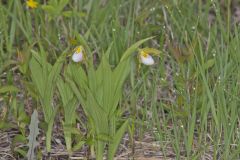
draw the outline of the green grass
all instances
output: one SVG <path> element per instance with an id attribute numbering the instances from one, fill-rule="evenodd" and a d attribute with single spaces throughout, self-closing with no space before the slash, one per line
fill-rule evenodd
<path id="1" fill-rule="evenodd" d="M 135 139 L 143 140 L 145 135 L 150 133 L 159 145 L 158 151 L 162 153 L 164 159 L 172 158 L 177 159 L 203 159 L 209 156 L 213 159 L 240 159 L 239 116 L 239 103 L 240 53 L 239 26 L 231 24 L 231 10 L 229 6 L 224 12 L 219 3 L 214 1 L 214 8 L 216 12 L 216 21 L 209 28 L 208 21 L 208 12 L 213 4 L 209 1 L 204 4 L 199 1 L 182 1 L 170 0 L 166 1 L 150 0 L 113 0 L 109 1 L 95 0 L 72 1 L 64 0 L 51 0 L 46 4 L 41 1 L 36 9 L 27 8 L 25 2 L 18 0 L 0 1 L 0 111 L 0 126 L 1 132 L 9 132 L 15 128 L 19 131 L 12 140 L 11 153 L 17 158 L 23 158 L 27 153 L 28 149 L 27 145 L 28 127 L 33 110 L 37 109 L 39 114 L 45 113 L 40 120 L 40 128 L 43 132 L 43 137 L 47 131 L 47 141 L 42 144 L 43 149 L 46 145 L 49 153 L 54 140 L 51 135 L 52 125 L 58 125 L 64 128 L 60 133 L 67 142 L 62 142 L 70 154 L 80 150 L 85 144 L 90 149 L 88 155 L 100 157 L 110 149 L 109 157 L 113 156 L 116 144 L 111 141 L 118 132 L 124 132 L 121 128 L 122 124 L 128 123 L 127 130 L 130 136 L 130 147 L 134 151 Z M 138 66 L 137 57 L 138 48 L 146 47 L 154 48 L 161 51 L 160 57 L 154 57 L 156 64 L 152 66 Z M 74 68 L 71 59 L 74 47 L 82 45 L 93 64 L 79 64 L 82 69 L 69 72 L 69 68 Z M 124 81 L 123 89 L 114 101 L 109 87 L 113 80 L 117 83 L 120 78 L 120 87 Z M 132 62 L 119 69 L 127 81 L 122 80 L 120 75 L 114 71 L 126 59 Z M 44 155 L 39 147 L 35 152 L 39 159 Z M 74 113 L 75 108 L 82 109 L 86 120 L 78 112 Z M 106 123 L 101 123 L 95 120 L 104 115 Z M 143 43 L 133 44 L 148 37 L 154 37 Z M 30 106 L 21 102 L 32 97 Z M 100 124 L 108 129 L 104 135 Z M 95 83 L 104 84 L 100 90 Z M 108 63 L 104 61 L 103 70 L 101 62 L 107 57 Z M 81 129 L 77 128 L 75 124 L 81 124 Z M 93 106 L 99 106 L 96 113 Z M 20 148 L 18 143 L 25 144 Z M 115 144 L 112 150 L 110 144 Z M 107 149 L 103 143 L 109 145 Z"/>

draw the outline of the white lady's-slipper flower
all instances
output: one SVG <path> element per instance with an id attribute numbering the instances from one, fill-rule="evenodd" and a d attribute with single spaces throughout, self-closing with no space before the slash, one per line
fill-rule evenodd
<path id="1" fill-rule="evenodd" d="M 154 61 L 151 55 L 142 50 L 139 52 L 139 58 L 140 62 L 146 65 L 153 65 L 154 63 Z"/>
<path id="2" fill-rule="evenodd" d="M 82 46 L 79 46 L 75 48 L 74 51 L 73 55 L 72 56 L 72 60 L 75 62 L 79 62 L 83 61 L 84 57 L 83 48 Z"/>

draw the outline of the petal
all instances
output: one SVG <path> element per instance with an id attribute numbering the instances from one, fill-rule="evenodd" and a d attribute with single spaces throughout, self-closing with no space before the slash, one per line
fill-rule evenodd
<path id="1" fill-rule="evenodd" d="M 79 62 L 83 60 L 83 54 L 81 51 L 80 53 L 74 52 L 74 54 L 72 56 L 72 60 L 75 62 Z"/>
<path id="2" fill-rule="evenodd" d="M 33 8 L 37 8 L 38 3 L 33 0 L 28 0 L 27 2 L 27 6 L 30 8 L 35 9 Z"/>
<path id="3" fill-rule="evenodd" d="M 154 64 L 154 60 L 153 60 L 152 56 L 148 55 L 146 57 L 142 56 L 140 56 L 140 59 L 143 64 L 148 65 L 153 65 Z"/>

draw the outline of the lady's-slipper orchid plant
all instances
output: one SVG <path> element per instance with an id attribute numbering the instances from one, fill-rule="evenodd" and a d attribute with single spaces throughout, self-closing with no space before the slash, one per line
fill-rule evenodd
<path id="1" fill-rule="evenodd" d="M 75 48 L 74 51 L 73 55 L 72 56 L 72 60 L 75 62 L 80 62 L 84 60 L 86 58 L 85 53 L 83 46 L 79 46 Z"/>
<path id="2" fill-rule="evenodd" d="M 118 114 L 123 111 L 120 103 L 124 92 L 124 86 L 126 81 L 130 75 L 132 63 L 131 63 L 133 55 L 139 46 L 153 37 L 150 37 L 137 42 L 128 48 L 123 54 L 118 64 L 114 68 L 109 62 L 109 55 L 111 52 L 111 45 L 101 57 L 99 65 L 94 66 L 93 57 L 90 55 L 88 63 L 89 63 L 88 67 L 81 66 L 70 63 L 66 70 L 66 80 L 80 103 L 89 121 L 89 123 L 94 129 L 91 134 L 93 138 L 93 146 L 91 151 L 97 160 L 103 160 L 106 154 L 108 160 L 113 160 L 117 151 L 119 145 L 123 136 L 130 125 L 131 119 L 129 118 L 119 121 L 119 119 L 123 116 Z M 147 57 L 159 53 L 154 49 L 144 48 L 139 50 L 139 60 L 144 63 L 150 65 L 154 63 L 153 58 L 150 62 Z M 75 49 L 71 59 L 75 62 L 79 62 L 87 60 L 84 56 L 85 54 L 83 47 L 80 46 Z M 103 139 L 100 137 L 107 137 Z M 142 61 L 141 56 L 143 56 Z"/>

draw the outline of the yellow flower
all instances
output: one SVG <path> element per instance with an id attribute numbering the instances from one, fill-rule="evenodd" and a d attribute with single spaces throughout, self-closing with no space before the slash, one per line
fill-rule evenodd
<path id="1" fill-rule="evenodd" d="M 36 1 L 32 0 L 27 0 L 27 2 L 26 2 L 28 7 L 33 9 L 37 8 L 38 3 Z"/>
<path id="2" fill-rule="evenodd" d="M 74 51 L 73 55 L 72 56 L 72 60 L 75 62 L 79 62 L 83 61 L 85 57 L 84 52 L 84 50 L 82 46 L 79 46 L 75 48 Z"/>

